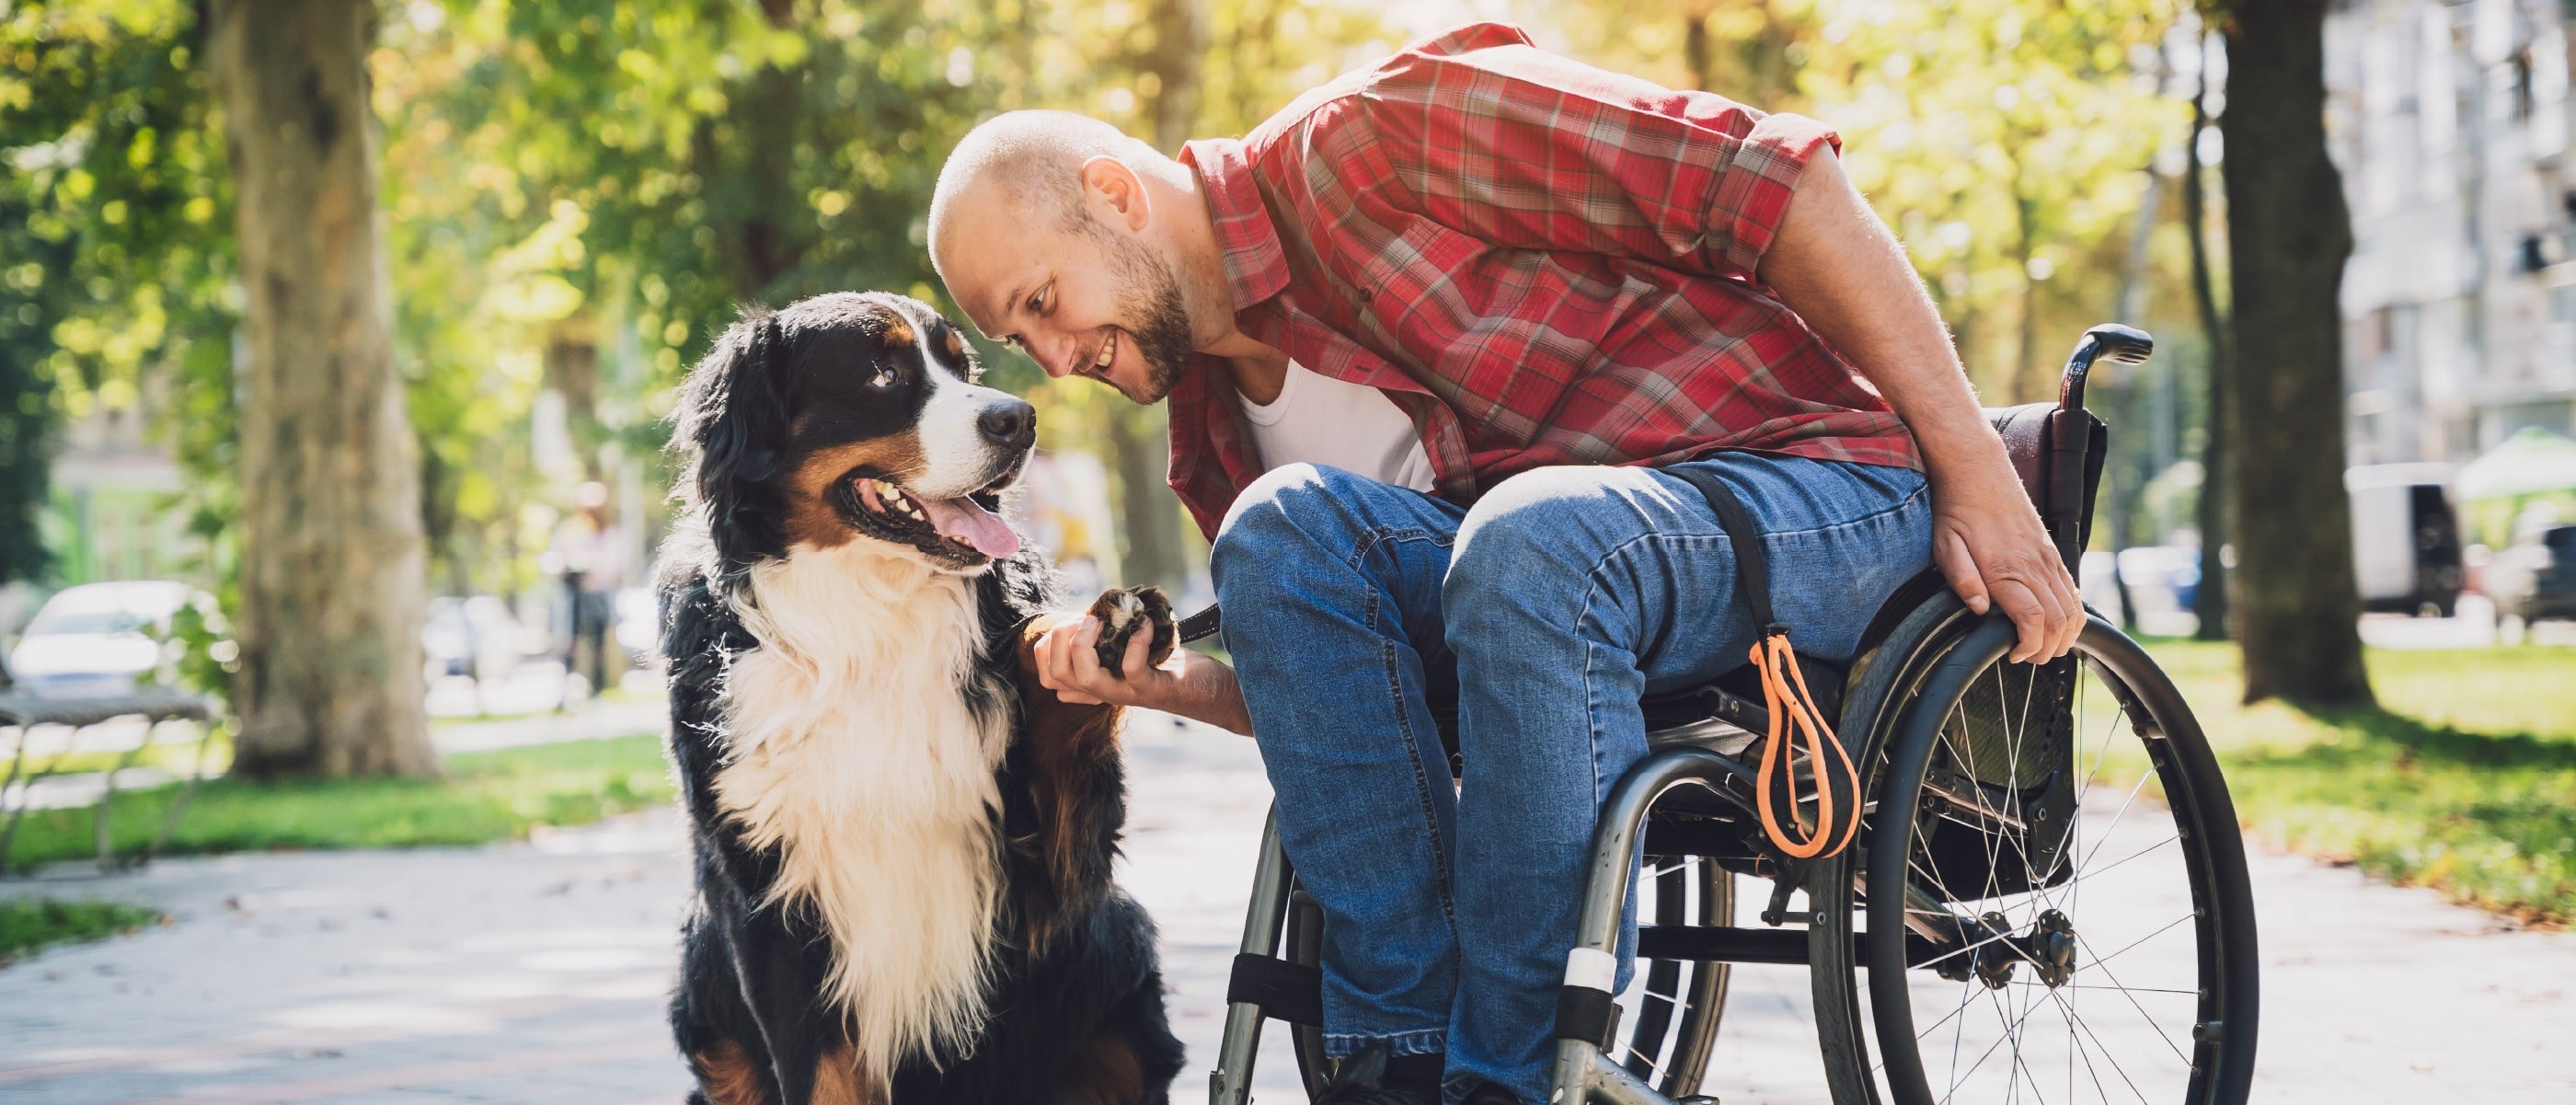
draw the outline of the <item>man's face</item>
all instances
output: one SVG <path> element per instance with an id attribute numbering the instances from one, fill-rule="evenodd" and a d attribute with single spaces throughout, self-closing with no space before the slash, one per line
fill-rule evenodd
<path id="1" fill-rule="evenodd" d="M 1128 226 L 1103 224 L 1087 211 L 1077 222 L 1062 210 L 1037 202 L 1007 215 L 1008 200 L 995 200 L 992 218 L 961 217 L 940 242 L 942 266 L 952 296 L 984 334 L 1020 347 L 1052 377 L 1076 375 L 1102 380 L 1139 405 L 1156 402 L 1168 395 L 1194 345 L 1186 309 L 1172 263 Z"/>

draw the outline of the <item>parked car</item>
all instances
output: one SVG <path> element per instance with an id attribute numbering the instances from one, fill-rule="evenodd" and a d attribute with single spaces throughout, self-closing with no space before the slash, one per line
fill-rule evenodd
<path id="1" fill-rule="evenodd" d="M 505 602 L 495 596 L 480 595 L 463 598 L 441 597 L 430 599 L 423 631 L 426 675 L 430 678 L 466 676 L 478 682 L 507 677 L 525 656 L 526 633 Z"/>
<path id="2" fill-rule="evenodd" d="M 2347 468 L 2344 479 L 2350 499 L 2352 543 L 2357 584 L 2364 609 L 2452 616 L 2465 581 L 2464 560 L 2457 515 L 2450 498 L 2451 466 L 2442 464 L 2384 464 Z"/>
<path id="3" fill-rule="evenodd" d="M 9 655 L 9 666 L 22 691 L 48 697 L 117 696 L 166 681 L 166 667 L 178 660 L 179 645 L 166 639 L 174 613 L 191 605 L 213 617 L 216 608 L 211 596 L 175 581 L 120 581 L 72 586 L 54 594 L 43 605 Z"/>
<path id="4" fill-rule="evenodd" d="M 2485 579 L 2498 616 L 2520 618 L 2526 623 L 2549 619 L 2576 619 L 2576 525 L 2558 525 L 2528 533 L 2522 540 L 2495 553 L 2485 570 Z"/>
<path id="5" fill-rule="evenodd" d="M 2120 577 L 2141 614 L 2192 611 L 2201 574 L 2200 550 L 2196 545 L 2133 546 L 2117 552 L 2117 564 Z"/>

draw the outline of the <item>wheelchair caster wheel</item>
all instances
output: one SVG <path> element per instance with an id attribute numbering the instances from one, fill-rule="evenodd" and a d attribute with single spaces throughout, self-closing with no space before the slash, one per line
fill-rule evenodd
<path id="1" fill-rule="evenodd" d="M 1710 1095 L 1695 1095 L 1678 1099 L 1674 1105 L 1720 1105 L 1720 1099 Z"/>

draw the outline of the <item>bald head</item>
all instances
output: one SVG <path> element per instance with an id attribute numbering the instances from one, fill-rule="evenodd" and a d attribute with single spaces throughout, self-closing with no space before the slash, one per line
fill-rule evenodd
<path id="1" fill-rule="evenodd" d="M 976 126 L 959 142 L 942 167 L 929 207 L 928 234 L 934 265 L 945 271 L 943 243 L 955 242 L 961 217 L 1027 227 L 1029 219 L 1047 218 L 1055 229 L 1074 230 L 1085 225 L 1082 168 L 1095 157 L 1113 158 L 1141 175 L 1164 158 L 1150 147 L 1102 121 L 1063 111 L 1026 110 L 1005 113 Z"/>

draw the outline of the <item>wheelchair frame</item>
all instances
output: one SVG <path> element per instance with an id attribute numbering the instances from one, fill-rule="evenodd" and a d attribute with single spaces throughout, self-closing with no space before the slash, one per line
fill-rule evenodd
<path id="1" fill-rule="evenodd" d="M 1616 957 L 1625 906 L 1657 801 L 1678 788 L 1697 786 L 1754 822 L 1754 769 L 1695 741 L 1696 723 L 1650 732 L 1648 753 L 1614 784 L 1596 824 L 1586 892 L 1559 1002 L 1551 1105 L 1677 1105 L 1612 1057 L 1605 1044 L 1614 1034 Z M 2013 628 L 1999 616 L 1975 620 L 1933 575 L 1890 596 L 1850 673 L 1837 730 L 1856 761 L 1879 756 L 1913 718 L 1912 698 L 1953 655 L 1985 655 L 2009 640 Z M 1287 961 L 1283 938 L 1293 908 L 1292 873 L 1273 822 L 1266 824 L 1210 1090 L 1212 1105 L 1247 1105 L 1263 1021 L 1276 1018 L 1308 1026 L 1320 1023 L 1319 971 Z M 2091 490 L 2101 464 L 2101 428 L 2082 405 L 2086 376 L 2097 357 L 2133 364 L 2146 360 L 2152 339 L 2128 327 L 2105 325 L 2089 329 L 2067 364 L 2058 402 L 1993 412 L 2066 564 L 2073 565 L 2089 521 Z M 1842 867 L 1819 861 L 1784 861 L 1752 833 L 1758 867 L 1775 881 L 1766 923 L 1780 925 L 1790 891 L 1810 889 L 1811 924 L 1799 929 L 1706 927 L 1667 930 L 1661 938 L 1701 964 L 1801 964 L 1816 972 L 1865 970 L 1870 940 L 1852 929 L 1853 886 L 1826 887 L 1823 875 L 1846 868 L 1858 874 L 1858 843 Z M 2223 984 L 2246 1046 L 2226 1048 L 2214 1078 L 2237 1094 L 2251 1073 L 2254 990 L 2250 972 Z M 1855 1054 L 1866 1025 L 1858 1007 L 1824 1000 L 1828 987 L 1819 982 L 1816 1017 L 1828 1054 Z M 1875 1100 L 1867 1071 L 1837 1071 L 1827 1064 L 1837 1100 Z M 1944 954 L 1932 938 L 1908 931 L 1897 937 L 1909 964 Z M 2095 616 L 2085 634 L 2094 645 L 2127 640 Z M 1739 721 L 1759 704 L 1737 701 L 1709 716 Z M 1929 896 L 1906 880 L 1906 910 Z M 1680 1084 L 1695 1085 L 1699 1056 L 1682 1056 L 1690 1075 Z M 1654 930 L 1640 926 L 1640 958 Z M 2242 850 L 2230 861 L 2241 886 Z M 2252 953 L 2249 923 L 2241 954 Z M 1710 1009 L 1711 1033 L 1723 1009 Z M 1713 987 L 1723 1002 L 1724 974 Z"/>

